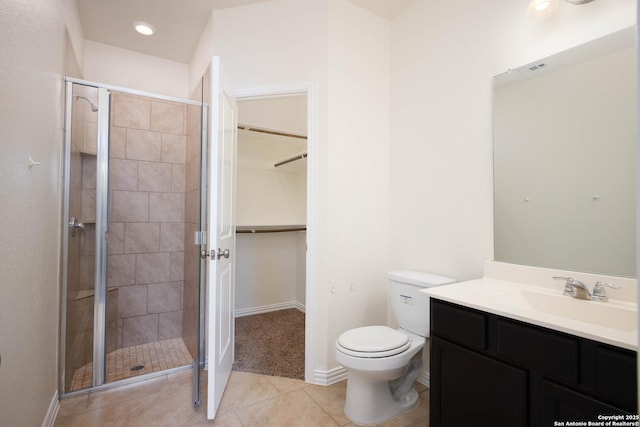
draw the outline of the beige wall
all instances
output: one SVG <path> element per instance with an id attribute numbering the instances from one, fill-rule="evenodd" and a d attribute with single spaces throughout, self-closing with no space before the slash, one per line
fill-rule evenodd
<path id="1" fill-rule="evenodd" d="M 304 275 L 305 267 L 304 260 L 306 253 L 300 250 L 299 240 L 305 240 L 305 232 L 286 232 L 288 233 L 237 234 L 236 261 L 235 307 L 237 316 L 246 315 L 273 310 L 296 307 L 304 310 L 305 303 L 304 292 L 299 293 L 299 285 L 304 288 L 305 280 Z"/>
<path id="2" fill-rule="evenodd" d="M 328 209 L 319 208 L 319 214 L 327 217 L 326 231 L 329 235 L 327 264 L 319 266 L 327 270 L 328 282 L 322 291 L 329 292 L 330 298 L 326 313 L 327 318 L 326 357 L 330 369 L 336 368 L 335 355 L 335 340 L 346 330 L 365 325 L 384 324 L 386 320 L 387 274 L 390 268 L 389 253 L 396 248 L 389 247 L 389 214 L 398 207 L 389 204 L 389 167 L 390 27 L 389 21 L 343 0 L 331 0 L 329 4 L 329 48 L 328 67 L 329 71 L 328 138 L 329 155 L 326 161 L 326 175 L 322 178 L 328 181 Z"/>
<path id="3" fill-rule="evenodd" d="M 306 194 L 307 162 L 303 159 L 275 168 L 274 164 L 306 151 L 306 145 L 304 140 L 280 137 L 253 132 L 240 130 L 238 134 L 236 188 L 236 221 L 238 226 L 283 225 L 306 225 Z"/>
<path id="4" fill-rule="evenodd" d="M 92 41 L 86 40 L 84 44 L 84 78 L 90 81 L 186 99 L 192 94 L 189 88 L 189 68 L 186 64 Z"/>
<path id="5" fill-rule="evenodd" d="M 0 26 L 5 37 L 0 45 L 0 91 L 2 95 L 0 122 L 0 248 L 0 326 L 0 353 L 2 360 L 0 367 L 0 412 L 3 424 L 37 426 L 42 424 L 51 405 L 56 403 L 58 350 L 60 212 L 61 152 L 63 105 L 63 76 L 66 65 L 77 61 L 66 60 L 65 14 L 76 6 L 70 1 L 33 0 L 28 2 L 9 0 L 2 3 Z M 26 163 L 29 156 L 42 164 L 29 169 Z"/>
<path id="6" fill-rule="evenodd" d="M 242 100 L 239 104 L 238 117 L 239 124 L 249 124 L 253 126 L 301 135 L 307 135 L 307 97 L 303 95 L 290 96 Z"/>

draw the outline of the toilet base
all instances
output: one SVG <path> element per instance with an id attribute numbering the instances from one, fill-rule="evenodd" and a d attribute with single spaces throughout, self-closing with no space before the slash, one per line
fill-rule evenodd
<path id="1" fill-rule="evenodd" d="M 347 384 L 347 393 L 344 412 L 348 419 L 353 422 L 360 425 L 373 425 L 382 423 L 414 408 L 418 402 L 418 393 L 413 389 L 403 395 L 399 401 L 396 401 L 393 396 L 389 381 L 372 381 L 370 377 L 366 375 L 360 375 L 358 372 L 350 371 Z"/>
<path id="2" fill-rule="evenodd" d="M 418 403 L 418 393 L 414 387 L 422 366 L 422 350 L 411 359 L 408 366 L 399 372 L 395 380 L 389 381 L 389 378 L 381 377 L 372 377 L 371 372 L 350 370 L 347 382 L 347 396 L 344 407 L 344 413 L 350 421 L 362 425 L 373 425 L 385 422 L 416 407 Z"/>

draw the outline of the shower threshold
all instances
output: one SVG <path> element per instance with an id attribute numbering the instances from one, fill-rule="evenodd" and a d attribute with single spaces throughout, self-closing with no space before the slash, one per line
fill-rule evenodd
<path id="1" fill-rule="evenodd" d="M 109 383 L 133 377 L 166 370 L 192 364 L 193 359 L 184 342 L 181 338 L 171 339 L 118 349 L 107 354 L 107 372 L 106 381 Z M 85 389 L 92 387 L 93 371 L 93 363 L 91 362 L 77 369 L 74 373 L 69 392 Z"/>

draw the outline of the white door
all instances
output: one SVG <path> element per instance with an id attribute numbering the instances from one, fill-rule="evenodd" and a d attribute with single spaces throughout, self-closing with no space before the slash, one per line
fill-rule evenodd
<path id="1" fill-rule="evenodd" d="M 209 252 L 207 281 L 208 309 L 207 333 L 208 375 L 208 393 L 207 418 L 214 419 L 231 372 L 234 355 L 234 315 L 235 227 L 235 175 L 237 131 L 236 104 L 235 100 L 225 86 L 218 57 L 214 57 L 211 66 L 211 105 L 209 165 L 210 165 L 208 199 L 210 201 L 208 219 L 207 243 Z"/>

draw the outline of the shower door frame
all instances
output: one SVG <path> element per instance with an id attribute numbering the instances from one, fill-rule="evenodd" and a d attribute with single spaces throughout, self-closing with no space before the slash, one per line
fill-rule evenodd
<path id="1" fill-rule="evenodd" d="M 193 379 L 195 396 L 194 403 L 199 404 L 199 390 L 195 388 L 199 381 L 199 367 L 204 364 L 203 354 L 205 337 L 204 330 L 205 311 L 203 309 L 205 276 L 203 276 L 202 262 L 199 268 L 198 329 L 196 356 L 193 365 L 188 365 L 105 383 L 106 374 L 107 292 L 108 226 L 109 170 L 110 97 L 111 91 L 201 107 L 201 160 L 200 183 L 206 182 L 207 166 L 205 155 L 207 146 L 207 123 L 204 119 L 208 115 L 202 111 L 209 108 L 208 103 L 169 96 L 69 77 L 64 77 L 65 87 L 65 117 L 63 157 L 63 180 L 62 211 L 63 215 L 61 231 L 62 235 L 60 311 L 59 394 L 65 398 L 128 384 L 190 368 L 194 369 Z M 96 163 L 96 225 L 94 293 L 93 372 L 92 386 L 76 391 L 67 392 L 66 376 L 67 296 L 69 235 L 68 227 L 69 216 L 71 145 L 71 127 L 73 102 L 73 88 L 75 84 L 98 89 L 98 121 Z M 205 228 L 206 209 L 206 187 L 201 184 L 200 197 L 201 230 Z"/>

